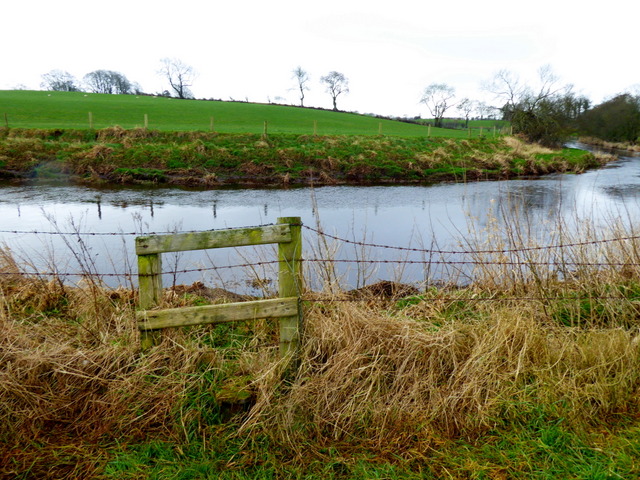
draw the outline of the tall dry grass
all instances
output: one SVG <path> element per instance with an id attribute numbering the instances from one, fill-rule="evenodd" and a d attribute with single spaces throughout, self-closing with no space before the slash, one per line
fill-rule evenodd
<path id="1" fill-rule="evenodd" d="M 329 266 L 322 280 L 328 300 L 305 302 L 305 324 L 297 371 L 290 371 L 277 354 L 277 329 L 263 322 L 242 327 L 249 341 L 217 345 L 212 327 L 166 332 L 159 347 L 142 354 L 134 317 L 136 292 L 130 288 L 108 289 L 95 284 L 73 288 L 59 281 L 24 274 L 9 250 L 0 251 L 0 370 L 0 456 L 5 459 L 0 475 L 8 476 L 29 472 L 35 477 L 78 478 L 100 470 L 107 460 L 99 445 L 146 441 L 155 438 L 203 442 L 221 436 L 270 438 L 271 445 L 302 458 L 317 455 L 326 447 L 408 458 L 423 458 L 452 438 L 477 439 L 487 431 L 540 418 L 565 420 L 578 431 L 639 410 L 640 362 L 640 288 L 637 238 L 616 242 L 597 242 L 611 235 L 632 237 L 633 231 L 619 223 L 608 232 L 592 229 L 581 244 L 568 228 L 557 229 L 550 240 L 576 246 L 561 251 L 533 248 L 507 254 L 476 254 L 476 260 L 509 260 L 476 264 L 475 283 L 463 288 L 430 288 L 403 301 L 375 298 L 353 301 L 336 288 L 335 273 Z M 518 225 L 492 226 L 494 238 L 481 231 L 467 245 L 477 250 L 537 245 Z M 241 389 L 250 400 L 228 418 L 220 415 L 221 405 Z M 164 300 L 175 305 L 188 304 L 188 298 L 175 292 Z M 220 424 L 230 420 L 241 427 L 223 428 Z M 334 254 L 334 244 L 318 245 Z"/>
<path id="2" fill-rule="evenodd" d="M 575 425 L 600 421 L 614 414 L 636 408 L 640 374 L 640 337 L 637 331 L 619 328 L 573 329 L 554 324 L 535 303 L 516 303 L 487 302 L 476 304 L 477 319 L 452 321 L 436 327 L 429 319 L 438 314 L 438 306 L 416 307 L 395 316 L 359 304 L 337 303 L 329 308 L 318 304 L 308 312 L 305 339 L 300 370 L 292 387 L 265 395 L 255 406 L 245 428 L 267 434 L 301 455 L 310 448 L 336 443 L 343 446 L 368 448 L 379 453 L 407 454 L 411 451 L 426 451 L 448 438 L 462 435 L 472 439 L 493 427 L 541 413 L 567 418 Z M 432 303 L 448 304 L 435 298 Z"/>

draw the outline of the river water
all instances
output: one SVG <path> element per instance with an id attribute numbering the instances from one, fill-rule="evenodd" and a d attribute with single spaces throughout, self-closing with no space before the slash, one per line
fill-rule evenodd
<path id="1" fill-rule="evenodd" d="M 88 272 L 107 274 L 104 278 L 109 285 L 135 283 L 134 234 L 231 228 L 275 223 L 278 217 L 300 216 L 304 225 L 305 259 L 331 258 L 348 262 L 336 262 L 337 272 L 344 286 L 353 287 L 383 279 L 410 282 L 435 281 L 463 283 L 472 280 L 472 269 L 456 263 L 461 257 L 457 254 L 437 254 L 443 262 L 419 263 L 435 259 L 427 250 L 468 250 L 471 244 L 491 245 L 497 232 L 511 231 L 509 225 L 518 224 L 517 231 L 540 242 L 551 241 L 559 228 L 579 230 L 586 225 L 605 230 L 615 221 L 633 225 L 640 212 L 640 162 L 638 157 L 627 154 L 604 168 L 579 175 L 554 174 L 535 179 L 413 186 L 331 186 L 314 188 L 194 190 L 158 188 L 123 188 L 97 189 L 71 185 L 40 183 L 0 187 L 0 238 L 21 262 L 40 272 L 59 271 L 69 281 L 79 278 L 70 274 Z M 164 270 L 199 270 L 165 276 L 165 284 L 199 281 L 232 289 L 246 290 L 248 277 L 274 279 L 271 265 L 245 266 L 232 269 L 226 265 L 248 264 L 274 260 L 273 248 L 166 254 L 164 259 Z M 314 230 L 319 227 L 330 236 L 319 242 Z M 393 246 L 417 250 L 378 248 L 370 244 Z M 353 259 L 373 261 L 378 263 L 354 263 Z M 115 274 L 134 274 L 132 279 Z M 339 241 L 331 237 L 338 237 L 353 243 Z"/>

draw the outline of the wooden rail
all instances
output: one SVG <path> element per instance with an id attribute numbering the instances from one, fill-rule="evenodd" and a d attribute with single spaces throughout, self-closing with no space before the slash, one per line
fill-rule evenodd
<path id="1" fill-rule="evenodd" d="M 281 217 L 276 225 L 170 235 L 141 236 L 136 238 L 136 253 L 138 257 L 139 299 L 140 311 L 136 313 L 141 334 L 142 349 L 146 349 L 158 343 L 161 328 L 251 320 L 263 318 L 278 318 L 280 326 L 280 351 L 283 356 L 294 352 L 298 347 L 302 318 L 298 299 L 303 289 L 303 280 L 301 268 L 301 219 L 297 217 Z M 279 279 L 279 298 L 274 299 L 206 306 L 157 310 L 151 309 L 158 305 L 162 294 L 162 253 L 206 249 L 269 244 L 278 243 Z"/>

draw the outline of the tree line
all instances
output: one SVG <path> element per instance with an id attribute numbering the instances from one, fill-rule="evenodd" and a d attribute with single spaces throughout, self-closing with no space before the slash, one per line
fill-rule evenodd
<path id="1" fill-rule="evenodd" d="M 637 143 L 640 138 L 640 90 L 635 94 L 627 92 L 618 94 L 594 107 L 586 96 L 575 94 L 572 85 L 563 85 L 548 65 L 538 69 L 538 78 L 527 84 L 511 71 L 503 70 L 497 72 L 491 80 L 484 83 L 483 90 L 493 95 L 497 106 L 467 98 L 457 99 L 454 87 L 444 83 L 432 83 L 424 89 L 420 102 L 428 108 L 436 127 L 443 127 L 446 113 L 455 109 L 464 120 L 466 127 L 474 112 L 478 118 L 498 118 L 510 122 L 514 133 L 523 136 L 529 141 L 551 146 L 561 144 L 569 135 L 576 134 L 590 135 L 607 141 Z M 61 91 L 85 91 L 108 94 L 143 94 L 139 83 L 130 81 L 121 73 L 109 70 L 98 70 L 85 74 L 81 83 L 66 71 L 54 70 L 42 76 L 42 87 L 48 90 Z M 191 88 L 197 76 L 195 69 L 176 58 L 164 58 L 157 73 L 166 80 L 170 88 L 157 94 L 184 99 L 194 98 Z M 333 110 L 338 111 L 337 101 L 340 96 L 349 93 L 349 80 L 342 72 L 332 71 L 319 78 L 332 100 Z M 309 91 L 310 74 L 300 66 L 291 71 L 301 107 L 304 107 L 305 92 Z"/>

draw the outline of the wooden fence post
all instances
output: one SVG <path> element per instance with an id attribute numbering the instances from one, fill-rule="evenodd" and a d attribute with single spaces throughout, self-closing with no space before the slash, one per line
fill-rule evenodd
<path id="1" fill-rule="evenodd" d="M 139 293 L 139 304 L 141 309 L 147 310 L 157 305 L 160 301 L 162 293 L 162 267 L 161 254 L 157 253 L 158 254 L 138 255 Z M 157 344 L 160 338 L 160 330 L 152 331 L 141 331 L 141 346 L 143 350 L 147 349 Z"/>
<path id="2" fill-rule="evenodd" d="M 301 217 L 279 217 L 276 224 L 290 224 L 291 241 L 287 243 L 279 243 L 278 249 L 279 269 L 279 297 L 283 298 L 290 297 L 300 297 L 303 291 L 303 278 L 301 266 L 302 250 Z M 280 318 L 280 353 L 283 357 L 296 351 L 298 347 L 302 328 L 302 322 L 299 304 L 297 316 Z"/>
<path id="3" fill-rule="evenodd" d="M 89 129 L 93 129 L 93 117 L 92 112 L 88 112 L 89 128 Z"/>
<path id="4" fill-rule="evenodd" d="M 302 225 L 300 217 L 284 217 L 278 219 L 277 225 L 201 232 L 191 232 L 169 235 L 136 236 L 136 252 L 138 256 L 139 310 L 136 314 L 139 320 L 138 326 L 141 331 L 141 348 L 145 350 L 159 343 L 160 333 L 163 328 L 211 323 L 269 318 L 278 319 L 280 335 L 279 347 L 282 357 L 296 353 L 299 344 L 302 321 L 300 297 L 303 290 L 302 259 Z M 162 297 L 162 253 L 171 252 L 269 244 L 278 243 L 279 283 L 279 298 L 268 300 L 222 305 L 160 310 L 151 308 L 160 304 Z"/>

